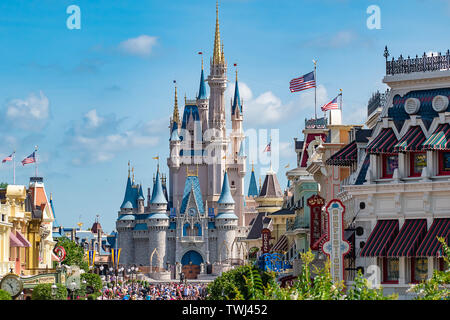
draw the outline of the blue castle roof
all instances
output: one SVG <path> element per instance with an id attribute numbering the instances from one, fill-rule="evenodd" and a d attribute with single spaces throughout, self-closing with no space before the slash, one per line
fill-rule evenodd
<path id="1" fill-rule="evenodd" d="M 221 194 L 219 199 L 218 202 L 220 204 L 233 204 L 235 203 L 233 198 L 231 194 L 230 185 L 229 186 L 228 175 L 226 171 L 225 173 L 222 188 Z"/>
<path id="2" fill-rule="evenodd" d="M 145 200 L 144 193 L 143 195 L 142 185 L 139 185 L 138 195 L 138 199 Z"/>
<path id="3" fill-rule="evenodd" d="M 168 214 L 162 213 L 152 213 L 150 214 L 148 219 L 168 219 L 170 218 L 166 215 Z"/>
<path id="4" fill-rule="evenodd" d="M 201 190 L 199 181 L 198 176 L 188 176 L 185 181 L 185 185 L 180 212 L 181 214 L 185 213 L 186 208 L 188 203 L 189 197 L 192 191 L 198 208 L 199 212 L 203 214 L 205 211 L 203 203 Z"/>
<path id="5" fill-rule="evenodd" d="M 167 204 L 167 201 L 163 191 L 161 180 L 159 175 L 159 171 L 158 169 L 157 173 L 155 185 L 153 191 L 154 191 L 152 196 L 151 203 L 154 204 Z"/>
<path id="6" fill-rule="evenodd" d="M 186 105 L 184 108 L 182 124 L 182 129 L 186 129 L 187 124 L 190 119 L 191 115 L 193 121 L 200 121 L 200 118 L 198 108 L 196 105 Z"/>
<path id="7" fill-rule="evenodd" d="M 139 223 L 135 225 L 133 229 L 135 231 L 144 231 L 148 230 L 147 224 L 145 223 Z"/>
<path id="8" fill-rule="evenodd" d="M 216 217 L 216 219 L 238 219 L 238 217 L 232 212 L 227 212 L 225 213 L 219 213 Z"/>
<path id="9" fill-rule="evenodd" d="M 119 216 L 117 220 L 120 221 L 133 221 L 135 220 L 135 216 L 132 214 L 123 214 Z"/>
<path id="10" fill-rule="evenodd" d="M 250 181 L 248 192 L 248 196 L 253 196 L 255 197 L 259 195 L 255 176 L 253 168 L 252 169 Z"/>
<path id="11" fill-rule="evenodd" d="M 234 116 L 236 108 L 239 108 L 239 112 L 242 113 L 242 108 L 240 96 L 239 92 L 238 81 L 236 77 L 235 88 L 235 90 L 233 102 L 232 107 L 232 113 Z"/>
<path id="12" fill-rule="evenodd" d="M 202 67 L 201 74 L 200 84 L 198 96 L 197 98 L 200 99 L 207 99 L 206 87 L 205 84 L 203 68 Z"/>
<path id="13" fill-rule="evenodd" d="M 125 194 L 124 199 L 122 203 L 121 208 L 126 208 L 125 206 L 127 202 L 130 202 L 132 205 L 132 201 L 135 199 L 132 199 L 132 188 L 131 179 L 132 178 L 128 177 L 127 181 Z"/>

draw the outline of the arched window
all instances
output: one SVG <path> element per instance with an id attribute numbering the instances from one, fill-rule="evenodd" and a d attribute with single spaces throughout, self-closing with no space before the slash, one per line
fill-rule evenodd
<path id="1" fill-rule="evenodd" d="M 183 226 L 183 236 L 188 236 L 190 232 L 191 228 L 190 229 L 190 225 L 189 223 L 185 223 Z"/>
<path id="2" fill-rule="evenodd" d="M 193 235 L 198 236 L 202 236 L 202 228 L 200 224 L 201 223 L 196 223 L 194 226 L 195 234 Z"/>

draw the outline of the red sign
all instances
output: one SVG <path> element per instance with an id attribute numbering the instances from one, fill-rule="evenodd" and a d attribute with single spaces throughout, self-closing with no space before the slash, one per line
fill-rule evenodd
<path id="1" fill-rule="evenodd" d="M 322 208 L 324 204 L 324 199 L 318 195 L 314 195 L 307 199 L 307 204 L 310 208 L 310 248 L 313 250 L 318 250 L 317 244 L 321 236 L 321 214 Z"/>
<path id="2" fill-rule="evenodd" d="M 261 230 L 262 246 L 262 253 L 268 253 L 270 250 L 270 245 L 271 233 L 269 229 L 265 228 Z"/>

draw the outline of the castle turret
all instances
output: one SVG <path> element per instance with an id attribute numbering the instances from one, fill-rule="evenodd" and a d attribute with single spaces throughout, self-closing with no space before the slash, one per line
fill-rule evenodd
<path id="1" fill-rule="evenodd" d="M 151 261 L 153 267 L 164 268 L 166 261 L 166 237 L 169 224 L 169 219 L 166 211 L 167 209 L 167 200 L 164 193 L 158 165 L 158 169 L 155 182 L 153 195 L 151 200 L 150 209 L 150 215 L 148 216 L 149 248 L 148 252 L 150 253 Z"/>
<path id="2" fill-rule="evenodd" d="M 219 261 L 226 262 L 226 260 L 233 258 L 234 254 L 232 251 L 232 246 L 236 236 L 236 231 L 238 222 L 238 218 L 234 212 L 235 202 L 232 196 L 227 172 L 225 172 L 223 182 L 221 195 L 217 203 L 218 207 L 218 213 L 215 219 L 215 225 L 218 231 L 218 239 L 217 243 L 218 247 L 218 255 Z"/>
<path id="3" fill-rule="evenodd" d="M 202 133 L 204 133 L 208 128 L 208 107 L 209 101 L 207 95 L 205 81 L 204 77 L 203 62 L 203 56 L 202 59 L 202 65 L 200 81 L 199 92 L 197 98 L 197 105 L 199 110 L 201 123 L 202 123 Z"/>

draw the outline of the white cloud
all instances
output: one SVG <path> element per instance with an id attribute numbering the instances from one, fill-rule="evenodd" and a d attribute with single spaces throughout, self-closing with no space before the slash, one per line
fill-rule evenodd
<path id="1" fill-rule="evenodd" d="M 124 41 L 119 44 L 119 50 L 126 54 L 142 56 L 147 56 L 151 54 L 153 48 L 157 43 L 157 37 L 145 35 L 142 35 L 135 38 L 131 38 Z"/>
<path id="2" fill-rule="evenodd" d="M 317 35 L 313 38 L 302 43 L 302 47 L 308 47 L 323 48 L 332 49 L 343 48 L 351 46 L 366 47 L 368 48 L 373 47 L 373 40 L 370 38 L 364 37 L 360 35 L 356 32 L 352 30 L 343 30 L 330 34 L 321 34 Z"/>
<path id="3" fill-rule="evenodd" d="M 41 129 L 45 125 L 49 115 L 50 105 L 49 100 L 42 91 L 39 91 L 39 95 L 32 93 L 25 99 L 13 99 L 8 102 L 6 108 L 5 116 L 8 121 L 8 125 L 13 126 L 17 126 L 21 128 L 33 131 Z"/>
<path id="4" fill-rule="evenodd" d="M 95 108 L 85 113 L 81 121 L 74 122 L 66 133 L 66 139 L 64 145 L 74 152 L 72 163 L 76 165 L 87 163 L 93 163 L 106 162 L 112 159 L 119 153 L 128 151 L 135 148 L 146 148 L 156 146 L 160 140 L 158 133 L 162 133 L 163 126 L 160 124 L 163 123 L 162 119 L 158 120 L 153 120 L 143 124 L 134 125 L 131 130 L 120 130 L 120 126 L 124 119 L 117 119 L 114 114 L 104 115 L 99 115 Z M 159 126 L 154 125 L 159 123 Z"/>
<path id="5" fill-rule="evenodd" d="M 97 111 L 94 109 L 92 109 L 85 114 L 84 117 L 87 122 L 87 126 L 90 128 L 95 128 L 99 126 L 104 120 L 104 118 L 102 118 L 97 115 Z"/>

